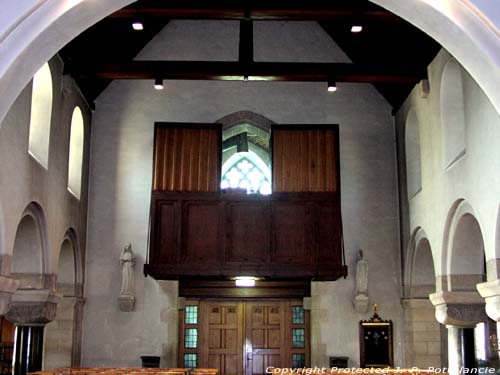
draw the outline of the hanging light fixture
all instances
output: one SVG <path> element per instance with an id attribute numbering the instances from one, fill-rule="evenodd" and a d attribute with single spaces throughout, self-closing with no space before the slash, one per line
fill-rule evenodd
<path id="1" fill-rule="evenodd" d="M 327 88 L 328 92 L 335 92 L 337 89 L 336 82 L 331 80 L 329 80 L 328 83 Z"/>
<path id="2" fill-rule="evenodd" d="M 163 83 L 163 79 L 159 78 L 157 78 L 155 79 L 154 88 L 157 90 L 163 90 L 164 86 Z"/>

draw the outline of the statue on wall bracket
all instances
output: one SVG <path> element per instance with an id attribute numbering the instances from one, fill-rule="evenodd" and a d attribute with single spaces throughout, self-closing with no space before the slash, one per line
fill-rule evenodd
<path id="1" fill-rule="evenodd" d="M 353 300 L 353 304 L 354 310 L 358 313 L 367 313 L 369 305 L 368 286 L 368 263 L 366 259 L 364 259 L 363 252 L 360 248 L 357 255 L 356 274 L 356 286 L 355 295 Z"/>
<path id="2" fill-rule="evenodd" d="M 131 245 L 132 244 L 128 243 L 121 252 L 120 259 L 122 278 L 120 294 L 118 298 L 119 306 L 120 310 L 126 312 L 133 311 L 135 306 L 135 294 L 134 287 L 135 281 L 134 274 L 134 270 L 136 259 L 132 251 Z"/>

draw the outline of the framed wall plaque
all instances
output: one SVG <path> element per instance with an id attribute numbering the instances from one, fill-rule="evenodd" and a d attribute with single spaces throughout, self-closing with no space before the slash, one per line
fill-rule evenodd
<path id="1" fill-rule="evenodd" d="M 377 314 L 377 304 L 374 307 L 374 314 L 370 320 L 360 321 L 359 325 L 360 345 L 360 367 L 393 367 L 393 350 L 392 327 L 392 321 L 388 320 L 384 320 Z"/>

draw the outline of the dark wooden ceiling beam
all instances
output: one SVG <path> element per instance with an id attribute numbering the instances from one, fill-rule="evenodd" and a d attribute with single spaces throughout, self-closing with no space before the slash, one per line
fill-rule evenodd
<path id="1" fill-rule="evenodd" d="M 112 14 L 109 18 L 142 19 L 153 19 L 157 18 L 170 19 L 207 19 L 240 20 L 246 19 L 261 20 L 319 20 L 346 21 L 346 18 L 359 17 L 367 21 L 373 20 L 382 21 L 400 21 L 401 19 L 392 13 L 365 1 L 344 0 L 340 1 L 322 0 L 308 1 L 300 0 L 294 1 L 272 0 L 265 1 L 223 0 L 214 1 L 180 0 L 165 1 L 139 1 Z"/>
<path id="2" fill-rule="evenodd" d="M 223 62 L 211 61 L 207 62 L 199 61 L 134 61 L 126 62 L 103 64 L 93 67 L 89 64 L 74 65 L 68 66 L 68 72 L 76 78 L 121 79 L 154 79 L 158 77 L 168 80 L 244 80 L 247 76 L 249 81 L 307 81 L 314 82 L 332 80 L 339 82 L 413 84 L 418 82 L 425 77 L 425 72 L 403 71 L 393 67 L 384 67 L 364 66 L 342 63 L 292 63 L 270 62 Z"/>

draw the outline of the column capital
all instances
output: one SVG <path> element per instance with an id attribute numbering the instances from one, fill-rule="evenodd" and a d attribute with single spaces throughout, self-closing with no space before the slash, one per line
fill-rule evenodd
<path id="1" fill-rule="evenodd" d="M 13 323 L 19 325 L 30 325 L 28 326 L 44 325 L 53 320 L 56 314 L 57 304 L 62 296 L 48 289 L 22 289 L 17 291 L 12 297 L 10 310 L 6 313 L 6 318 Z"/>
<path id="2" fill-rule="evenodd" d="M 489 317 L 494 320 L 498 322 L 500 321 L 500 280 L 498 279 L 493 280 L 481 283 L 476 286 L 479 293 L 485 300 L 486 304 L 486 312 Z"/>
<path id="3" fill-rule="evenodd" d="M 4 276 L 0 276 L 0 315 L 4 316 L 7 312 L 9 310 L 12 296 L 20 285 L 20 281 L 16 279 Z"/>
<path id="4" fill-rule="evenodd" d="M 445 325 L 466 328 L 473 327 L 478 323 L 486 320 L 487 318 L 484 301 L 480 295 L 476 292 L 470 292 L 463 291 L 459 292 L 446 292 L 434 293 L 429 296 L 430 300 L 435 307 L 435 315 L 438 322 Z"/>

